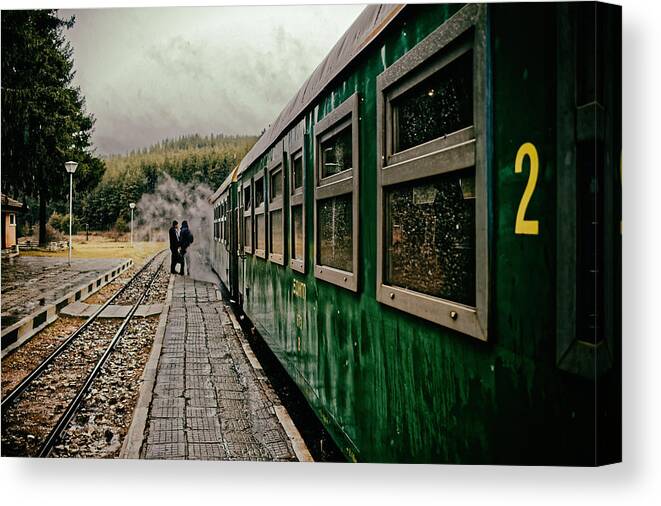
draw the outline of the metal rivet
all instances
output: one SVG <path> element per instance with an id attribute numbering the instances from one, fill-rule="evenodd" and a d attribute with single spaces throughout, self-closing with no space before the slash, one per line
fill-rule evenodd
<path id="1" fill-rule="evenodd" d="M 390 298 L 393 299 L 395 298 L 395 293 L 391 292 L 390 294 Z"/>
<path id="2" fill-rule="evenodd" d="M 456 320 L 458 316 L 457 312 L 455 311 L 451 311 L 450 313 L 450 317 L 452 320 Z"/>

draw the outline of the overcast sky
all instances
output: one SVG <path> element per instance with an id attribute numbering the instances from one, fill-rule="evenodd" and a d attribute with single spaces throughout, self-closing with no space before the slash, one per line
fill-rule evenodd
<path id="1" fill-rule="evenodd" d="M 229 134 L 258 133 L 272 121 L 362 10 L 363 6 L 353 5 L 314 6 L 201 7 L 117 9 L 60 10 L 61 17 L 76 15 L 76 25 L 65 33 L 74 48 L 75 81 L 86 98 L 87 108 L 96 118 L 93 142 L 99 154 L 121 153 L 152 144 L 164 138 L 189 133 L 224 133 Z"/>

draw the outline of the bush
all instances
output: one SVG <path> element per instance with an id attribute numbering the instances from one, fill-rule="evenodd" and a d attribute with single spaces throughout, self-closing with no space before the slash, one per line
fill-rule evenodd
<path id="1" fill-rule="evenodd" d="M 46 226 L 46 241 L 48 242 L 55 241 L 68 240 L 68 236 L 66 237 L 57 229 L 52 226 L 49 221 Z M 67 231 L 68 233 L 68 228 Z M 38 238 L 37 241 L 38 243 Z"/>
<path id="2" fill-rule="evenodd" d="M 19 237 L 30 237 L 32 234 L 32 228 L 28 223 L 24 223 L 20 225 L 18 232 Z"/>
<path id="3" fill-rule="evenodd" d="M 114 228 L 115 231 L 120 234 L 127 233 L 129 230 L 129 226 L 122 216 L 118 217 L 115 223 Z"/>
<path id="4" fill-rule="evenodd" d="M 48 224 L 54 229 L 64 234 L 68 235 L 69 231 L 69 214 L 62 215 L 58 212 L 54 212 L 49 219 Z M 80 226 L 80 222 L 78 218 L 74 215 L 72 223 L 72 233 L 77 234 L 79 230 Z"/>

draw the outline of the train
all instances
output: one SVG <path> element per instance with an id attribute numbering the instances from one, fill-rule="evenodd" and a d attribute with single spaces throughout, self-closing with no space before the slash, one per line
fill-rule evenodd
<path id="1" fill-rule="evenodd" d="M 536 3 L 368 5 L 210 199 L 213 210 L 211 264 L 228 293 L 280 362 L 348 461 L 425 463 L 596 466 L 621 460 L 621 7 L 581 1 L 577 3 Z"/>

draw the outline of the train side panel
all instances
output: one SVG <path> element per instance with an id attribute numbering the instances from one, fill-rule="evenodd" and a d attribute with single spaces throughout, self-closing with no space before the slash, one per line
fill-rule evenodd
<path id="1" fill-rule="evenodd" d="M 486 151 L 487 184 L 474 190 L 487 204 L 489 320 L 487 342 L 377 301 L 377 139 L 377 77 L 461 9 L 460 5 L 410 5 L 390 26 L 378 44 L 358 59 L 305 116 L 306 273 L 302 274 L 249 253 L 237 266 L 244 277 L 243 308 L 350 460 L 377 462 L 420 462 L 590 465 L 619 458 L 619 323 L 617 295 L 605 299 L 616 315 L 605 324 L 609 339 L 586 345 L 581 339 L 567 341 L 558 324 L 565 294 L 582 288 L 563 284 L 557 234 L 565 234 L 565 208 L 584 199 L 579 191 L 569 196 L 557 193 L 566 177 L 567 144 L 580 155 L 581 143 L 606 141 L 581 137 L 578 119 L 575 136 L 568 140 L 566 130 L 558 130 L 570 108 L 580 119 L 582 112 L 557 77 L 567 62 L 559 36 L 569 22 L 580 35 L 581 13 L 561 4 L 493 4 L 486 10 L 486 93 L 481 99 L 487 104 Z M 358 289 L 354 292 L 314 276 L 314 140 L 316 124 L 357 92 L 359 99 L 359 223 Z M 611 264 L 619 265 L 620 237 L 611 233 L 619 224 L 617 161 L 620 152 L 617 84 L 602 92 L 607 143 L 603 178 L 606 188 L 606 246 Z M 608 357 L 596 380 L 580 361 L 592 350 L 608 348 Z M 266 155 L 240 176 L 239 185 L 263 174 L 269 163 Z M 605 283 L 616 283 L 612 294 L 617 294 L 618 271 L 605 268 Z M 519 221 L 536 221 L 536 228 L 517 233 Z M 619 12 L 601 11 L 617 28 Z M 285 142 L 283 165 L 288 173 L 291 169 Z M 596 441 L 604 445 L 605 451 L 598 459 Z M 617 37 L 611 51 L 618 52 Z"/>

